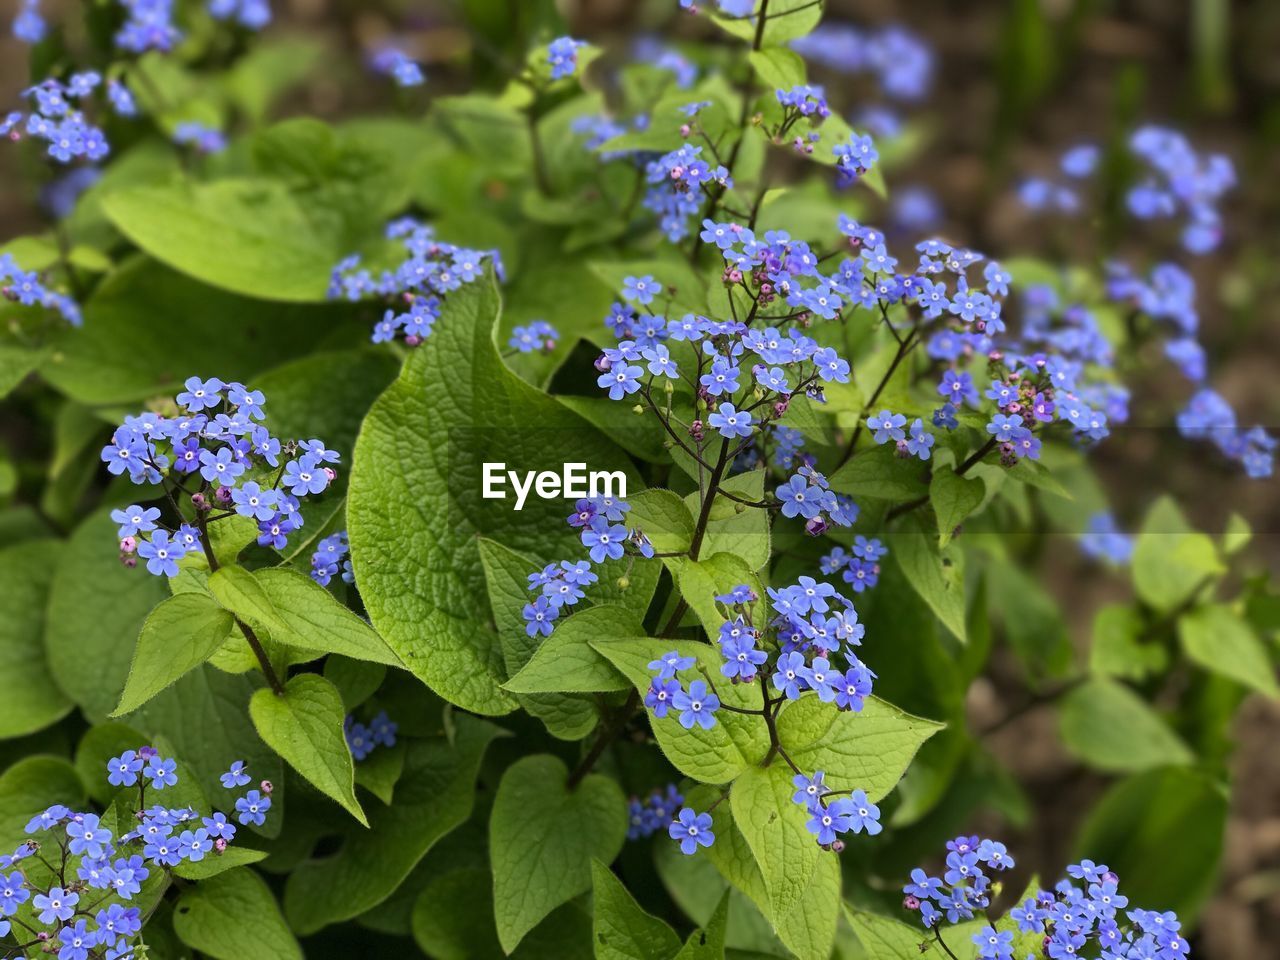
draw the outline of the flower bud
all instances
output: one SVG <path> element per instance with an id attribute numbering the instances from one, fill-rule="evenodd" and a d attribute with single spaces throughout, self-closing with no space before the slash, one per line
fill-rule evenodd
<path id="1" fill-rule="evenodd" d="M 214 842 L 214 848 L 219 853 L 224 853 L 228 845 L 226 839 L 219 836 Z"/>
<path id="2" fill-rule="evenodd" d="M 423 341 L 417 334 L 410 334 L 405 337 L 404 341 L 407 346 L 414 347 L 418 346 Z"/>
<path id="3" fill-rule="evenodd" d="M 808 520 L 805 525 L 805 529 L 807 534 L 814 537 L 819 536 L 826 532 L 829 528 L 829 524 L 823 516 L 819 515 Z"/>
<path id="4" fill-rule="evenodd" d="M 273 791 L 274 788 L 272 782 L 264 779 L 260 784 L 260 788 L 263 794 L 270 795 Z"/>
<path id="5" fill-rule="evenodd" d="M 215 498 L 220 504 L 227 504 L 231 502 L 231 490 L 229 487 L 221 486 L 216 489 Z"/>
<path id="6" fill-rule="evenodd" d="M 635 404 L 632 408 L 632 413 L 638 416 L 645 414 L 645 407 L 640 404 Z"/>
<path id="7" fill-rule="evenodd" d="M 687 138 L 691 132 L 691 128 L 689 124 L 685 123 L 680 126 L 679 131 L 682 138 Z"/>
<path id="8" fill-rule="evenodd" d="M 839 854 L 843 852 L 846 846 L 845 842 L 843 840 L 837 839 L 831 845 L 832 852 Z"/>
<path id="9" fill-rule="evenodd" d="M 598 356 L 594 362 L 595 369 L 600 373 L 604 373 L 609 371 L 611 367 L 611 361 L 603 353 Z"/>
<path id="10" fill-rule="evenodd" d="M 137 542 L 135 538 L 131 536 L 126 536 L 120 540 L 120 549 L 122 553 L 132 553 L 136 550 Z"/>
<path id="11" fill-rule="evenodd" d="M 616 587 L 620 590 L 625 590 L 629 588 L 630 584 L 629 578 L 625 576 L 620 576 L 615 582 Z"/>
<path id="12" fill-rule="evenodd" d="M 203 493 L 196 493 L 191 496 L 191 501 L 194 508 L 198 511 L 207 511 L 209 508 L 208 500 Z"/>
<path id="13" fill-rule="evenodd" d="M 123 566 L 128 569 L 134 569 L 137 565 L 137 557 L 133 554 L 121 554 L 120 559 Z"/>
<path id="14" fill-rule="evenodd" d="M 337 474 L 332 468 L 328 467 L 324 467 L 323 469 L 329 481 L 332 482 L 336 479 Z"/>
<path id="15" fill-rule="evenodd" d="M 920 903 L 919 899 L 912 895 L 907 895 L 903 901 L 903 905 L 904 909 L 914 911 L 919 909 Z"/>
<path id="16" fill-rule="evenodd" d="M 695 419 L 690 426 L 689 430 L 689 434 L 695 441 L 701 441 L 704 437 L 704 423 L 699 419 Z"/>

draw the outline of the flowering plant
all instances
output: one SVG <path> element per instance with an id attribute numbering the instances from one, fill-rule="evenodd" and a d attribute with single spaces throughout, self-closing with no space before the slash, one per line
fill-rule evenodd
<path id="1" fill-rule="evenodd" d="M 916 30 L 841 22 L 826 0 L 667 1 L 663 32 L 627 45 L 536 0 L 499 25 L 490 2 L 439 3 L 424 22 L 371 11 L 341 58 L 264 0 L 102 0 L 64 23 L 38 0 L 22 0 L 10 32 L 30 48 L 31 80 L 10 90 L 4 155 L 38 177 L 44 221 L 0 248 L 0 392 L 14 451 L 0 454 L 0 956 L 106 960 L 193 955 L 250 960 L 336 955 L 722 957 L 1180 960 L 1192 950 L 1231 813 L 1230 725 L 1245 697 L 1279 700 L 1274 643 L 1280 606 L 1244 508 L 1220 518 L 1161 478 L 1137 505 L 1107 465 L 1144 458 L 1200 459 L 1224 490 L 1266 489 L 1277 442 L 1222 375 L 1198 265 L 1223 255 L 1236 174 L 1230 158 L 1164 126 L 1144 125 L 1108 144 L 1076 142 L 1002 192 L 1016 216 L 1076 241 L 1052 252 L 942 219 L 936 199 L 908 173 L 927 135 L 936 56 Z M 1061 779 L 1046 785 L 1001 735 L 1027 717 Z M 946 843 L 945 868 L 917 866 Z M 489 484 L 510 478 L 515 504 Z M 593 489 L 568 492 L 584 468 Z"/>

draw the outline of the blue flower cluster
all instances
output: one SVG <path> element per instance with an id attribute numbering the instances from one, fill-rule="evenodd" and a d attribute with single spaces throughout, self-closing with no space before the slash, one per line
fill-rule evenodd
<path id="1" fill-rule="evenodd" d="M 102 89 L 111 108 L 119 116 L 131 117 L 137 114 L 136 104 L 130 92 L 119 80 L 113 79 L 104 84 L 102 76 L 93 70 L 72 74 L 65 83 L 51 77 L 23 91 L 23 96 L 33 105 L 29 112 L 15 111 L 9 113 L 0 120 L 0 135 L 16 141 L 25 135 L 47 142 L 47 156 L 64 165 L 78 159 L 96 162 L 105 158 L 111 150 L 103 130 L 86 120 L 83 101 Z"/>
<path id="2" fill-rule="evenodd" d="M 551 79 L 555 80 L 572 76 L 577 70 L 579 49 L 586 46 L 586 42 L 567 36 L 554 39 L 548 46 L 547 63 L 551 68 Z"/>
<path id="3" fill-rule="evenodd" d="M 643 201 L 643 206 L 658 216 L 660 226 L 669 240 L 675 244 L 689 235 L 690 223 L 702 208 L 704 195 L 710 195 L 713 186 L 725 190 L 733 188 L 733 180 L 727 168 L 721 164 L 711 167 L 702 157 L 703 147 L 687 144 L 647 162 L 645 166 L 645 179 L 649 186 Z M 703 104 L 691 104 L 690 120 L 694 118 Z"/>
<path id="4" fill-rule="evenodd" d="M 528 636 L 550 636 L 560 615 L 585 597 L 584 588 L 597 582 L 599 577 L 591 568 L 591 563 L 600 564 L 608 560 L 621 559 L 624 555 L 654 557 L 653 545 L 641 529 L 627 527 L 624 522 L 631 505 L 614 497 L 598 496 L 576 500 L 574 512 L 566 519 L 569 526 L 578 530 L 582 545 L 588 549 L 590 560 L 553 562 L 528 576 L 528 589 L 538 594 L 534 600 L 525 606 L 522 613 Z"/>
<path id="5" fill-rule="evenodd" d="M 34 836 L 10 855 L 0 856 L 0 938 L 9 934 L 14 915 L 29 902 L 23 927 L 60 960 L 131 960 L 144 919 L 139 907 L 124 905 L 142 892 L 142 885 L 156 872 L 222 855 L 238 831 L 222 812 L 203 817 L 195 808 L 170 808 L 160 804 L 146 806 L 148 790 L 160 792 L 177 784 L 176 761 L 161 757 L 153 747 L 145 746 L 114 756 L 107 764 L 107 783 L 120 789 L 137 787 L 136 807 L 129 821 L 138 825 L 118 837 L 97 813 L 75 811 L 58 803 L 31 818 L 25 832 Z M 235 802 L 241 825 L 262 825 L 270 805 L 271 784 L 263 781 L 262 792 L 251 790 Z M 240 761 L 221 777 L 223 785 L 231 790 L 250 782 Z M 60 853 L 51 858 L 40 853 L 45 844 L 56 844 Z M 99 897 L 84 896 L 89 890 L 101 892 Z M 49 833 L 48 840 L 33 837 Z"/>
<path id="6" fill-rule="evenodd" d="M 527 354 L 536 352 L 551 353 L 556 348 L 559 338 L 559 332 L 547 321 L 538 319 L 531 321 L 526 325 L 514 327 L 508 345 L 514 351 Z"/>
<path id="7" fill-rule="evenodd" d="M 864 790 L 834 791 L 826 787 L 824 771 L 818 770 L 810 777 L 798 772 L 793 778 L 793 784 L 796 788 L 792 801 L 805 808 L 809 817 L 806 826 L 821 847 L 839 854 L 844 848 L 844 842 L 838 837 L 849 832 L 856 834 L 864 832 L 873 837 L 882 831 L 879 807 L 870 802 Z"/>
<path id="8" fill-rule="evenodd" d="M 1122 566 L 1130 561 L 1134 547 L 1133 538 L 1121 532 L 1113 515 L 1106 511 L 1093 514 L 1089 519 L 1086 531 L 1081 535 L 1080 544 L 1082 551 L 1088 556 Z"/>
<path id="9" fill-rule="evenodd" d="M 233 20 L 241 26 L 252 31 L 261 30 L 271 22 L 272 14 L 269 2 L 265 0 L 208 0 L 207 8 L 211 16 L 218 20 Z"/>
<path id="10" fill-rule="evenodd" d="M 115 45 L 124 50 L 139 54 L 152 50 L 167 52 L 172 49 L 183 36 L 173 22 L 173 0 L 118 0 L 126 11 L 128 17 L 115 36 Z"/>
<path id="11" fill-rule="evenodd" d="M 37 306 L 55 311 L 71 324 L 78 327 L 83 323 L 82 313 L 78 304 L 69 296 L 52 290 L 45 286 L 36 272 L 26 272 L 21 269 L 11 254 L 0 254 L 0 295 L 11 301 L 27 306 Z"/>
<path id="12" fill-rule="evenodd" d="M 907 909 L 920 912 L 921 921 L 926 928 L 933 928 L 944 920 L 951 924 L 973 919 L 976 912 L 990 907 L 992 882 L 986 870 L 999 872 L 1014 868 L 1015 863 L 1004 844 L 974 836 L 961 836 L 947 842 L 946 871 L 941 879 L 929 875 L 918 867 L 911 872 L 911 882 L 902 889 L 905 895 L 904 905 Z"/>
<path id="13" fill-rule="evenodd" d="M 180 146 L 190 146 L 197 152 L 203 154 L 219 153 L 227 148 L 226 136 L 219 130 L 207 126 L 197 121 L 185 121 L 177 124 L 172 135 L 173 142 Z"/>
<path id="14" fill-rule="evenodd" d="M 21 6 L 11 25 L 11 31 L 14 38 L 24 43 L 31 44 L 39 43 L 47 33 L 47 25 L 39 10 L 41 0 L 21 0 Z"/>
<path id="15" fill-rule="evenodd" d="M 791 47 L 808 61 L 845 74 L 870 74 L 875 77 L 884 96 L 895 100 L 910 101 L 921 99 L 928 91 L 932 81 L 933 57 L 929 47 L 919 36 L 899 25 L 890 25 L 874 30 L 860 29 L 850 24 L 829 22 L 821 24 L 807 35 L 791 41 Z"/>
<path id="16" fill-rule="evenodd" d="M 432 228 L 409 216 L 390 222 L 386 229 L 386 239 L 399 241 L 407 255 L 393 270 L 384 270 L 376 277 L 366 268 L 362 268 L 360 255 L 348 256 L 334 268 L 328 293 L 330 297 L 356 301 L 370 296 L 400 300 L 404 310 L 388 308 L 381 321 L 376 324 L 371 338 L 374 343 L 389 342 L 401 334 L 408 345 L 416 346 L 429 336 L 448 294 L 482 277 L 487 263 L 491 263 L 500 281 L 505 276 L 498 250 L 473 250 L 438 241 Z"/>
<path id="17" fill-rule="evenodd" d="M 627 837 L 632 840 L 646 838 L 669 826 L 676 819 L 678 810 L 683 802 L 683 797 L 675 784 L 668 784 L 665 791 L 656 789 L 643 799 L 632 797 L 628 803 L 628 830 Z"/>
<path id="18" fill-rule="evenodd" d="M 348 584 L 354 583 L 354 575 L 350 558 L 347 531 L 342 530 L 320 540 L 311 558 L 310 577 L 322 586 L 328 586 L 334 576 L 341 572 L 341 579 Z"/>
<path id="19" fill-rule="evenodd" d="M 178 561 L 189 552 L 203 549 L 203 532 L 208 525 L 237 515 L 257 522 L 259 545 L 283 550 L 291 533 L 303 526 L 299 500 L 322 493 L 337 475 L 329 464 L 337 463 L 341 456 L 317 439 L 281 442 L 261 423 L 265 418 L 263 394 L 240 383 L 190 377 L 175 403 L 187 413 L 168 418 L 151 412 L 127 418 L 100 453 L 112 475 L 127 475 L 136 485 L 163 484 L 176 506 L 178 497 L 188 498 L 196 516 L 190 520 L 179 514 L 176 528 L 162 523 L 160 508 L 134 505 L 111 512 L 121 540 L 122 561 L 135 566 L 134 554 L 146 560 L 149 573 L 174 577 L 179 573 Z M 198 489 L 188 489 L 193 480 Z"/>
<path id="20" fill-rule="evenodd" d="M 422 85 L 425 81 L 425 77 L 419 64 L 397 47 L 388 45 L 380 48 L 370 55 L 368 60 L 369 68 L 375 73 L 391 77 L 397 86 L 410 87 Z"/>
<path id="21" fill-rule="evenodd" d="M 840 572 L 842 578 L 855 592 L 860 593 L 876 585 L 881 570 L 880 562 L 889 550 L 876 538 L 868 538 L 860 534 L 855 537 L 849 552 L 838 546 L 820 560 L 820 571 L 828 577 Z"/>
<path id="22" fill-rule="evenodd" d="M 1051 890 L 1040 890 L 1009 911 L 1008 918 L 1023 935 L 1042 934 L 1041 954 L 1055 960 L 1075 960 L 1093 945 L 1100 960 L 1182 960 L 1190 953 L 1175 913 L 1139 909 L 1125 910 L 1130 900 L 1118 891 L 1119 877 L 1107 867 L 1087 859 L 1067 867 L 1066 876 Z M 920 869 L 913 870 L 910 883 L 904 887 L 906 909 L 919 912 L 925 928 L 973 919 L 977 911 L 989 908 L 991 882 L 983 868 L 999 871 L 1010 869 L 1014 863 L 1003 844 L 974 837 L 960 837 L 948 843 L 947 871 L 942 879 L 930 876 Z M 998 928 L 989 923 L 971 937 L 982 960 L 1013 960 L 1015 930 Z"/>
<path id="23" fill-rule="evenodd" d="M 779 700 L 797 700 L 807 691 L 839 708 L 859 712 L 872 688 L 874 673 L 852 652 L 866 634 L 852 603 L 828 584 L 803 575 L 795 585 L 767 590 L 774 616 L 757 627 L 751 608 L 760 599 L 748 585 L 740 585 L 714 599 L 725 608 L 726 618 L 719 631 L 722 675 L 734 683 L 751 683 L 769 677 Z M 679 723 L 689 730 L 695 725 L 712 728 L 720 701 L 709 678 L 693 680 L 686 692 L 676 674 L 696 667 L 695 659 L 673 651 L 648 665 L 654 675 L 644 703 L 659 720 L 675 708 Z M 831 663 L 832 656 L 841 653 L 847 665 L 843 671 Z"/>
<path id="24" fill-rule="evenodd" d="M 1189 953 L 1189 945 L 1180 932 L 1181 925 L 1175 913 L 1134 908 L 1119 916 L 1130 901 L 1118 891 L 1119 877 L 1106 866 L 1085 860 L 1067 867 L 1067 876 L 1056 885 L 1053 891 L 1042 890 L 1009 912 L 1023 934 L 1044 934 L 1044 951 L 1053 960 L 1075 960 L 1091 941 L 1098 946 L 1100 960 L 1183 960 Z M 980 954 L 990 960 L 1009 960 L 1010 953 L 990 948 Z"/>
<path id="25" fill-rule="evenodd" d="M 1156 265 L 1145 280 L 1138 276 L 1125 263 L 1108 263 L 1107 294 L 1110 299 L 1139 311 L 1156 322 L 1167 335 L 1164 353 L 1198 389 L 1176 419 L 1179 432 L 1188 439 L 1210 440 L 1228 458 L 1240 462 L 1249 477 L 1266 478 L 1272 475 L 1276 440 L 1260 424 L 1247 429 L 1238 425 L 1235 412 L 1222 396 L 1205 385 L 1208 373 L 1205 353 L 1196 337 L 1199 325 L 1195 280 L 1177 264 L 1166 262 Z"/>
<path id="26" fill-rule="evenodd" d="M 345 718 L 344 725 L 345 738 L 354 760 L 362 761 L 379 746 L 391 747 L 395 746 L 398 725 L 390 719 L 385 711 L 379 711 L 367 726 L 357 721 L 350 714 Z"/>

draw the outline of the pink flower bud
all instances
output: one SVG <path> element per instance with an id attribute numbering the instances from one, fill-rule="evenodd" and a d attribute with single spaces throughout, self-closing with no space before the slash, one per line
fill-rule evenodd
<path id="1" fill-rule="evenodd" d="M 126 554 L 133 553 L 137 546 L 137 542 L 135 538 L 131 536 L 126 536 L 120 540 L 120 550 Z"/>
<path id="2" fill-rule="evenodd" d="M 224 853 L 228 845 L 226 840 L 220 836 L 214 842 L 214 848 L 219 853 Z"/>
<path id="3" fill-rule="evenodd" d="M 417 335 L 412 334 L 405 337 L 405 342 L 407 346 L 414 347 L 418 346 L 423 340 Z"/>
<path id="4" fill-rule="evenodd" d="M 260 788 L 263 794 L 270 795 L 273 791 L 273 785 L 271 781 L 263 780 L 260 784 Z"/>
<path id="5" fill-rule="evenodd" d="M 329 467 L 324 467 L 324 472 L 329 480 L 331 482 L 335 480 L 337 475 L 335 471 Z"/>
<path id="6" fill-rule="evenodd" d="M 681 125 L 679 129 L 680 134 L 682 138 L 686 138 L 690 135 L 691 131 L 690 125 L 686 123 Z"/>
<path id="7" fill-rule="evenodd" d="M 920 903 L 919 899 L 912 895 L 907 895 L 903 901 L 903 905 L 904 909 L 914 911 L 919 909 Z"/>

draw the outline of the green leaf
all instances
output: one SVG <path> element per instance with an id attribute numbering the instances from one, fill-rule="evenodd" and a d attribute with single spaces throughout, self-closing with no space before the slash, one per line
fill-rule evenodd
<path id="1" fill-rule="evenodd" d="M 915 960 L 923 955 L 932 955 L 936 949 L 933 933 L 919 926 L 914 926 L 898 920 L 845 906 L 843 911 L 863 947 L 867 960 Z M 983 924 L 977 921 L 955 924 L 943 924 L 940 930 L 951 956 L 966 960 L 975 956 L 976 949 L 970 938 Z"/>
<path id="2" fill-rule="evenodd" d="M 1043 464 L 1029 459 L 1024 458 L 1016 461 L 1015 465 L 1005 471 L 1007 476 L 1054 495 L 1069 500 L 1073 499 L 1071 494 Z"/>
<path id="3" fill-rule="evenodd" d="M 1144 622 L 1138 610 L 1128 605 L 1110 604 L 1100 608 L 1094 618 L 1090 651 L 1090 670 L 1097 675 L 1119 678 L 1139 680 L 1164 669 L 1168 661 L 1167 649 L 1158 642 L 1143 642 Z"/>
<path id="4" fill-rule="evenodd" d="M 1182 514 L 1171 499 L 1163 497 L 1152 506 L 1145 519 L 1136 542 L 1132 561 L 1134 585 L 1140 597 L 1159 610 L 1165 612 L 1172 610 L 1190 598 L 1202 585 L 1225 572 L 1217 547 L 1208 535 L 1192 531 Z"/>
<path id="5" fill-rule="evenodd" d="M 891 554 L 915 590 L 942 622 L 961 643 L 966 642 L 963 555 L 953 544 L 945 550 L 939 551 L 935 538 L 922 532 L 904 532 L 888 536 Z M 923 528 L 919 517 L 911 517 L 903 527 Z"/>
<path id="6" fill-rule="evenodd" d="M 675 712 L 669 712 L 665 718 L 651 717 L 653 731 L 660 747 L 675 767 L 686 775 L 705 783 L 727 783 L 764 758 L 769 748 L 769 736 L 762 717 L 722 711 L 717 714 L 717 723 L 708 730 L 697 726 L 687 730 L 680 725 Z M 696 657 L 696 668 L 682 674 L 681 680 L 691 681 L 696 673 L 714 684 L 722 703 L 742 709 L 759 710 L 763 704 L 758 686 L 724 682 L 720 669 L 723 660 L 717 649 L 706 643 L 645 638 L 616 641 L 596 640 L 591 645 L 630 679 L 639 693 L 643 694 L 651 686 L 652 674 L 647 664 L 673 649 L 685 656 Z"/>
<path id="7" fill-rule="evenodd" d="M 85 305 L 85 325 L 64 340 L 41 372 L 58 390 L 86 405 L 135 403 L 158 395 L 174 395 L 190 371 L 190 343 L 201 343 L 201 360 L 227 380 L 239 380 L 259 388 L 257 376 L 300 342 L 311 342 L 319 328 L 331 327 L 354 345 L 356 331 L 339 324 L 354 312 L 348 304 L 300 307 L 249 299 L 201 283 L 146 256 L 136 256 L 101 281 Z M 182 336 L 156 336 L 153 325 L 157 316 L 182 316 Z M 267 392 L 272 429 L 284 436 L 312 436 L 276 430 L 275 394 Z M 331 436 L 320 434 L 332 445 Z"/>
<path id="8" fill-rule="evenodd" d="M 682 596 L 704 627 L 710 639 L 718 639 L 720 626 L 727 619 L 713 598 L 728 592 L 737 585 L 744 584 L 751 586 L 758 596 L 764 596 L 759 579 L 743 559 L 732 554 L 720 553 L 696 561 L 671 559 L 667 561 Z"/>
<path id="9" fill-rule="evenodd" d="M 1191 750 L 1147 704 L 1127 687 L 1114 681 L 1095 678 L 1073 689 L 1064 697 L 1059 707 L 1059 728 L 1064 743 L 1071 752 L 1093 767 L 1110 772 L 1134 772 L 1159 766 L 1192 764 L 1195 758 Z"/>
<path id="10" fill-rule="evenodd" d="M 526 756 L 507 769 L 498 788 L 490 818 L 490 852 L 494 878 L 494 908 L 500 942 L 508 954 L 551 910 L 590 888 L 592 859 L 611 862 L 621 849 L 626 833 L 626 800 L 614 779 L 589 773 L 572 791 L 567 786 L 568 771 L 562 760 L 548 755 Z"/>
<path id="11" fill-rule="evenodd" d="M 121 700 L 113 715 L 119 716 L 133 711 L 188 672 L 207 660 L 228 638 L 234 628 L 234 618 L 205 593 L 191 592 L 173 596 L 156 606 L 143 624 Z"/>
<path id="12" fill-rule="evenodd" d="M 261 738 L 307 780 L 367 826 L 368 822 L 355 796 L 353 760 L 342 728 L 346 713 L 340 692 L 331 683 L 316 674 L 301 674 L 288 681 L 283 697 L 267 689 L 257 690 L 250 702 L 250 715 Z"/>
<path id="13" fill-rule="evenodd" d="M 53 579 L 49 597 L 46 638 L 50 669 L 59 688 L 80 706 L 91 722 L 105 719 L 117 706 L 128 675 L 130 659 L 142 626 L 152 609 L 169 595 L 163 578 L 151 576 L 137 569 L 127 569 L 120 563 L 118 543 L 109 507 L 88 516 L 68 540 Z M 123 506 L 128 500 L 110 505 Z"/>
<path id="14" fill-rule="evenodd" d="M 528 663 L 540 645 L 542 638 L 528 636 L 521 612 L 531 598 L 526 577 L 540 566 L 533 560 L 489 540 L 480 539 L 479 546 L 489 598 L 507 672 L 513 676 Z M 598 715 L 594 705 L 583 698 L 560 694 L 521 694 L 516 696 L 524 709 L 541 720 L 556 737 L 572 740 L 580 739 L 596 727 Z M 597 583 L 592 592 L 603 585 Z M 635 615 L 643 616 L 643 609 Z"/>
<path id="15" fill-rule="evenodd" d="M 759 570 L 768 563 L 771 553 L 771 542 L 768 510 L 750 507 L 718 494 L 713 501 L 699 557 L 709 557 L 722 553 L 738 557 L 749 570 Z M 723 481 L 719 487 L 740 498 L 756 502 L 762 500 L 765 470 L 752 470 Z M 690 513 L 696 513 L 701 506 L 697 492 L 685 497 Z"/>
<path id="16" fill-rule="evenodd" d="M 956 474 L 954 470 L 946 467 L 938 467 L 933 473 L 929 489 L 930 500 L 935 510 L 941 546 L 946 546 L 961 523 L 981 505 L 985 497 L 985 485 L 980 478 L 969 479 Z"/>
<path id="17" fill-rule="evenodd" d="M 762 874 L 769 899 L 771 915 L 785 915 L 802 898 L 824 852 L 806 828 L 807 814 L 804 808 L 792 801 L 795 789 L 790 768 L 781 762 L 765 767 L 751 767 L 735 780 L 730 795 L 734 820 L 750 847 Z"/>
<path id="18" fill-rule="evenodd" d="M 639 529 L 647 535 L 652 542 L 655 550 L 660 553 L 674 553 L 687 551 L 695 528 L 694 518 L 684 500 L 669 490 L 651 487 L 627 498 L 632 507 L 626 518 L 627 526 Z"/>
<path id="19" fill-rule="evenodd" d="M 748 896 L 772 926 L 781 941 L 801 960 L 829 960 L 835 935 L 841 888 L 841 874 L 838 858 L 830 856 L 820 857 L 803 895 L 790 911 L 780 915 L 773 913 L 769 894 L 758 862 L 729 808 L 730 804 L 721 803 L 711 810 L 716 841 L 712 846 L 701 851 L 727 880 Z M 720 797 L 720 790 L 712 787 L 697 787 L 686 796 L 686 804 L 701 810 L 707 809 Z"/>
<path id="20" fill-rule="evenodd" d="M 368 911 L 391 895 L 432 846 L 469 817 L 475 800 L 474 782 L 484 753 L 490 742 L 504 732 L 486 722 L 460 715 L 452 744 L 441 736 L 409 743 L 404 774 L 397 786 L 395 804 L 371 810 L 368 831 L 347 825 L 345 842 L 337 853 L 304 862 L 290 875 L 286 884 L 284 902 L 291 926 L 302 935 L 312 934 L 328 924 L 341 922 Z"/>
<path id="21" fill-rule="evenodd" d="M 85 788 L 74 766 L 60 757 L 34 755 L 21 758 L 0 775 L 0 849 L 12 851 L 29 838 L 25 831 L 25 826 L 31 818 L 48 807 L 59 803 L 78 810 L 85 801 Z"/>
<path id="22" fill-rule="evenodd" d="M 339 654 L 350 658 L 391 666 L 401 666 L 399 659 L 372 627 L 335 598 L 331 593 L 306 575 L 285 566 L 258 570 L 253 575 L 286 628 L 285 633 L 272 632 L 273 639 L 288 646 L 309 651 L 317 654 Z"/>
<path id="23" fill-rule="evenodd" d="M 108 217 L 131 241 L 158 260 L 213 286 L 265 300 L 296 302 L 324 302 L 333 265 L 350 252 L 351 240 L 342 236 L 320 206 L 301 202 L 280 182 L 263 179 L 251 180 L 226 179 L 207 183 L 189 181 L 121 189 L 106 196 L 102 205 Z"/>
<path id="24" fill-rule="evenodd" d="M 355 783 L 368 790 L 384 803 L 389 805 L 393 802 L 395 786 L 402 775 L 405 757 L 405 746 L 402 741 L 391 747 L 380 747 L 355 765 Z"/>
<path id="25" fill-rule="evenodd" d="M 680 940 L 665 922 L 645 912 L 636 902 L 622 883 L 606 865 L 597 860 L 592 862 L 593 914 L 593 934 L 596 960 L 670 960 L 681 948 Z"/>
<path id="26" fill-rule="evenodd" d="M 729 894 L 726 890 L 705 928 L 693 931 L 675 956 L 675 960 L 724 960 L 728 924 Z"/>
<path id="27" fill-rule="evenodd" d="M 806 67 L 803 58 L 792 50 L 780 47 L 749 52 L 749 60 L 758 77 L 771 90 L 788 89 L 806 82 Z"/>
<path id="28" fill-rule="evenodd" d="M 824 770 L 830 783 L 841 789 L 864 789 L 871 800 L 876 801 L 888 794 L 897 783 L 924 742 L 943 728 L 942 724 L 908 714 L 874 696 L 866 698 L 862 712 L 840 710 L 814 696 L 807 695 L 785 706 L 777 720 L 778 736 L 794 762 L 806 771 Z"/>
<path id="29" fill-rule="evenodd" d="M 821 20 L 823 13 L 823 4 L 815 4 L 810 0 L 771 0 L 768 6 L 767 18 L 760 34 L 761 41 L 760 46 L 773 47 L 784 45 L 811 32 Z M 730 17 L 722 13 L 712 15 L 713 22 L 727 32 L 743 40 L 753 41 L 757 33 L 757 19 L 753 17 Z M 760 3 L 756 3 L 755 10 L 760 11 Z"/>
<path id="30" fill-rule="evenodd" d="M 509 470 L 542 470 L 559 463 L 588 462 L 592 469 L 626 469 L 626 459 L 581 419 L 511 374 L 500 361 L 492 336 L 499 303 L 492 282 L 475 282 L 452 295 L 431 338 L 411 354 L 400 377 L 371 408 L 356 446 L 348 506 L 348 525 L 357 582 L 374 626 L 410 670 L 448 700 L 474 712 L 491 715 L 512 711 L 517 701 L 500 688 L 505 672 L 498 638 L 474 622 L 475 600 L 485 589 L 477 539 L 496 531 L 510 548 L 533 555 L 541 562 L 564 556 L 574 540 L 563 524 L 564 503 L 532 500 L 516 513 L 508 502 L 482 499 L 481 464 L 501 455 Z M 407 581 L 402 571 L 415 571 Z"/>
<path id="31" fill-rule="evenodd" d="M 1266 648 L 1247 622 L 1223 605 L 1213 604 L 1198 608 L 1178 619 L 1178 632 L 1184 652 L 1192 660 L 1206 669 L 1224 676 L 1274 699 L 1280 698 L 1280 685 L 1276 681 L 1275 668 Z"/>
<path id="32" fill-rule="evenodd" d="M 630 689 L 630 682 L 592 647 L 590 641 L 600 639 L 607 640 L 644 636 L 643 626 L 627 611 L 613 605 L 597 605 L 577 612 L 557 623 L 551 636 L 546 638 L 526 665 L 503 686 L 514 693 L 607 692 Z"/>
<path id="33" fill-rule="evenodd" d="M 1106 864 L 1125 880 L 1124 892 L 1133 904 L 1143 904 L 1145 909 L 1176 911 L 1184 925 L 1194 924 L 1197 910 L 1217 884 L 1217 868 L 1223 847 L 1228 801 L 1225 788 L 1202 772 L 1187 768 L 1167 768 L 1140 773 L 1116 784 L 1091 809 L 1074 845 L 1076 859 L 1087 857 Z"/>
<path id="34" fill-rule="evenodd" d="M 46 612 L 51 586 L 62 551 L 62 543 L 55 540 L 32 540 L 0 551 L 0 629 L 0 701 L 5 707 L 0 713 L 0 739 L 26 735 L 47 727 L 68 713 L 74 706 L 53 681 L 46 652 Z"/>
<path id="35" fill-rule="evenodd" d="M 178 899 L 173 916 L 174 931 L 186 945 L 217 960 L 302 960 L 303 953 L 281 914 L 278 904 L 264 881 L 248 867 L 219 874 L 187 888 Z"/>
<path id="36" fill-rule="evenodd" d="M 203 881 L 239 867 L 247 866 L 265 859 L 268 854 L 264 851 L 250 848 L 238 843 L 227 847 L 225 851 L 209 853 L 200 861 L 184 861 L 172 869 L 175 875 L 184 879 L 194 881 Z"/>
<path id="37" fill-rule="evenodd" d="M 892 444 L 857 451 L 850 460 L 831 474 L 829 480 L 832 489 L 857 497 L 867 497 L 895 501 L 904 501 L 926 495 L 929 491 L 926 481 L 927 469 L 919 460 L 899 458 Z"/>
<path id="38" fill-rule="evenodd" d="M 345 707 L 349 713 L 368 700 L 378 689 L 386 676 L 386 667 L 380 664 L 345 657 L 335 654 L 326 658 L 322 675 L 337 687 L 342 696 Z"/>

